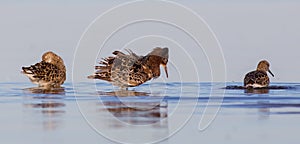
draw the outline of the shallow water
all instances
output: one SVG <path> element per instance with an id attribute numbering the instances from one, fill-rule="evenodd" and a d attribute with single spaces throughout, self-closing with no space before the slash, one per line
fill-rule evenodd
<path id="1" fill-rule="evenodd" d="M 94 83 L 66 83 L 63 89 L 48 91 L 35 88 L 31 83 L 0 83 L 0 106 L 1 110 L 0 127 L 1 143 L 90 143 L 113 143 L 117 142 L 132 143 L 151 143 L 155 142 L 164 143 L 189 143 L 296 143 L 300 140 L 298 135 L 300 116 L 300 83 L 272 83 L 271 89 L 246 90 L 239 87 L 243 83 L 148 83 L 135 88 L 131 88 L 127 91 L 120 90 L 106 83 Z"/>

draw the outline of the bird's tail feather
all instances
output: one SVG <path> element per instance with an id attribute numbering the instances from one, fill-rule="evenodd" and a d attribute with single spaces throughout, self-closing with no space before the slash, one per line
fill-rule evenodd
<path id="1" fill-rule="evenodd" d="M 22 71 L 23 69 L 22 73 L 27 74 L 33 74 L 34 67 L 32 66 L 28 67 L 22 67 Z"/>
<path id="2" fill-rule="evenodd" d="M 88 76 L 89 79 L 99 79 L 107 81 L 111 81 L 110 73 L 108 72 L 98 72 L 92 75 Z"/>

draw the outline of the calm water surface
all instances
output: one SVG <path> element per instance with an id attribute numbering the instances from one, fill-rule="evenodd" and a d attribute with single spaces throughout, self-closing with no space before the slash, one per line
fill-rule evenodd
<path id="1" fill-rule="evenodd" d="M 36 88 L 31 83 L 0 83 L 0 106 L 1 110 L 0 121 L 0 143 L 26 143 L 37 144 L 44 143 L 48 144 L 59 143 L 82 143 L 97 144 L 121 142 L 126 143 L 152 143 L 156 142 L 164 144 L 171 143 L 265 143 L 298 143 L 300 139 L 298 132 L 300 128 L 300 83 L 272 83 L 271 89 L 263 89 L 251 91 L 238 88 L 243 83 L 151 83 L 132 88 L 127 91 L 117 89 L 106 83 L 94 83 L 66 83 L 63 89 L 48 91 Z M 228 89 L 223 88 L 229 85 Z"/>

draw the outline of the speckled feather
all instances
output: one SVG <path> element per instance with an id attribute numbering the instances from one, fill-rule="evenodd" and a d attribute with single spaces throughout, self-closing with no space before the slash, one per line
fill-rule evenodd
<path id="1" fill-rule="evenodd" d="M 252 71 L 246 74 L 244 80 L 244 85 L 246 88 L 253 87 L 251 88 L 262 87 L 268 87 L 270 82 L 269 78 L 267 74 L 268 71 L 272 76 L 274 76 L 270 70 L 269 68 L 270 64 L 265 60 L 261 60 L 258 65 L 256 70 L 254 71 Z"/>
<path id="2" fill-rule="evenodd" d="M 127 55 L 119 51 L 115 51 L 112 53 L 116 56 L 111 56 L 103 59 L 100 63 L 99 62 L 100 66 L 95 66 L 96 72 L 92 75 L 87 77 L 93 79 L 100 79 L 111 82 L 114 85 L 118 86 L 122 88 L 131 87 L 137 86 L 146 82 L 147 81 L 160 76 L 160 65 L 164 66 L 167 74 L 166 66 L 168 59 L 168 48 L 155 48 L 154 50 L 145 56 L 139 56 L 130 50 L 127 50 L 128 54 Z"/>
<path id="3" fill-rule="evenodd" d="M 54 88 L 59 87 L 63 84 L 66 79 L 66 70 L 62 59 L 58 56 L 52 52 L 48 52 L 43 55 L 42 59 L 44 59 L 40 62 L 35 64 L 28 67 L 22 67 L 22 73 L 29 77 L 29 78 L 33 83 L 37 84 L 41 87 Z"/>
<path id="4" fill-rule="evenodd" d="M 262 71 L 254 71 L 247 73 L 244 79 L 244 86 L 248 85 L 252 85 L 256 84 L 263 85 L 261 86 L 265 87 L 269 85 L 269 78 L 266 72 Z"/>

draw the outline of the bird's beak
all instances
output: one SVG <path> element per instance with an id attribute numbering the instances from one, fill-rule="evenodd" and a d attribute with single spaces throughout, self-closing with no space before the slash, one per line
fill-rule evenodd
<path id="1" fill-rule="evenodd" d="M 274 78 L 274 74 L 270 71 L 272 70 L 268 70 L 268 71 Z"/>
<path id="2" fill-rule="evenodd" d="M 166 75 L 167 79 L 168 78 L 168 74 L 167 65 L 163 65 Z"/>

